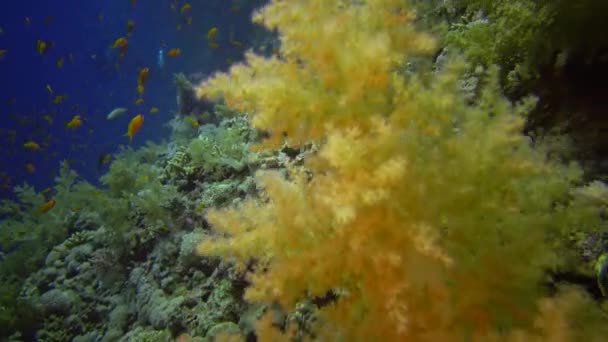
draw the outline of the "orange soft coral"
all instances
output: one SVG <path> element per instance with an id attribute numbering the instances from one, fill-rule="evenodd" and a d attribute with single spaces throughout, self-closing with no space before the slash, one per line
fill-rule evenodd
<path id="1" fill-rule="evenodd" d="M 259 172 L 258 180 L 265 190 L 266 201 L 249 200 L 237 208 L 212 211 L 209 216 L 212 223 L 229 237 L 202 242 L 200 253 L 232 256 L 242 265 L 255 256 L 261 265 L 251 276 L 252 284 L 245 296 L 252 301 L 278 302 L 288 310 L 306 296 L 322 296 L 331 290 L 339 295 L 335 303 L 320 309 L 315 334 L 326 340 L 462 340 L 468 337 L 481 339 L 510 334 L 510 329 L 530 327 L 541 292 L 539 285 L 545 268 L 556 264 L 556 253 L 547 236 L 559 237 L 575 220 L 555 220 L 556 215 L 581 219 L 566 205 L 555 207 L 555 202 L 567 203 L 570 187 L 581 176 L 576 167 L 564 167 L 546 160 L 520 133 L 524 120 L 515 108 L 497 94 L 496 84 L 490 81 L 476 106 L 467 105 L 457 92 L 457 70 L 448 67 L 428 84 L 413 76 L 407 80 L 393 72 L 398 64 L 413 55 L 430 51 L 433 39 L 412 29 L 413 14 L 401 0 L 337 1 L 321 0 L 276 0 L 254 17 L 281 34 L 281 58 L 263 58 L 249 53 L 246 64 L 234 66 L 228 74 L 219 74 L 199 87 L 200 96 L 223 96 L 229 105 L 250 113 L 254 126 L 269 130 L 273 136 L 266 142 L 273 147 L 283 142 L 285 135 L 291 145 L 315 140 L 321 148 L 306 164 L 313 176 L 310 180 L 300 168 L 290 167 L 288 181 L 276 172 Z M 270 336 L 269 324 L 260 324 L 262 336 Z"/>

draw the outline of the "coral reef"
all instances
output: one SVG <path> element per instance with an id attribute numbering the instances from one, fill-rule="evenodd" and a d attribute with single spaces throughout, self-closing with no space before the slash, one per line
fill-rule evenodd
<path id="1" fill-rule="evenodd" d="M 374 340 L 502 340 L 535 341 L 602 340 L 606 334 L 608 253 L 606 172 L 577 163 L 585 146 L 574 134 L 553 134 L 563 117 L 543 118 L 569 106 L 554 99 L 578 101 L 581 93 L 569 92 L 578 83 L 591 90 L 595 83 L 569 81 L 583 58 L 592 62 L 583 69 L 601 79 L 602 47 L 606 40 L 594 31 L 601 2 L 531 1 L 274 0 L 253 17 L 272 31 L 259 27 L 253 33 L 260 44 L 252 48 L 245 61 L 195 87 L 185 75 L 175 75 L 178 98 L 170 142 L 116 152 L 99 188 L 84 181 L 64 163 L 53 187 L 40 191 L 26 184 L 15 188 L 16 199 L 0 202 L 0 341 L 53 341 Z M 600 109 L 601 103 L 592 106 L 577 105 L 569 123 Z M 602 125 L 584 140 L 599 146 Z M 553 88 L 544 85 L 550 75 L 561 81 Z M 589 153 L 588 159 L 601 164 L 601 154 Z M 571 19 L 567 32 L 558 31 Z"/>

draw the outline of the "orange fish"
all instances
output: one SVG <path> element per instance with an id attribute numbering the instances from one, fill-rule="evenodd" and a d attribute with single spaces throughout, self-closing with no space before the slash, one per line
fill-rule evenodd
<path id="1" fill-rule="evenodd" d="M 149 68 L 147 67 L 143 67 L 145 68 L 141 68 L 138 75 L 137 85 L 137 89 L 139 94 L 143 94 L 144 90 L 144 85 L 146 80 L 149 73 Z"/>
<path id="2" fill-rule="evenodd" d="M 127 133 L 124 135 L 129 137 L 129 142 L 133 141 L 132 140 L 132 137 L 138 132 L 142 125 L 144 121 L 144 116 L 141 114 L 136 115 L 138 116 L 133 117 L 130 121 L 128 125 Z"/>
<path id="3" fill-rule="evenodd" d="M 124 37 L 120 37 L 116 39 L 112 45 L 112 48 L 126 48 L 128 45 L 128 39 Z"/>
<path id="4" fill-rule="evenodd" d="M 128 20 L 127 23 L 126 32 L 127 30 L 127 35 L 131 35 L 130 34 L 133 30 L 135 26 L 135 24 L 133 20 Z"/>
<path id="5" fill-rule="evenodd" d="M 168 56 L 171 57 L 175 57 L 179 56 L 181 52 L 180 48 L 171 48 L 167 53 Z"/>
<path id="6" fill-rule="evenodd" d="M 80 115 L 75 115 L 70 121 L 65 124 L 65 127 L 71 129 L 75 129 L 81 126 L 82 124 L 82 120 Z"/>
<path id="7" fill-rule="evenodd" d="M 28 163 L 24 164 L 24 166 L 25 169 L 28 174 L 33 174 L 35 171 L 36 170 L 35 167 L 32 163 Z"/>
<path id="8" fill-rule="evenodd" d="M 40 214 L 41 213 L 45 213 L 52 209 L 55 206 L 56 202 L 54 199 L 50 199 L 42 204 L 39 209 Z"/>
<path id="9" fill-rule="evenodd" d="M 184 14 L 185 13 L 191 10 L 192 7 L 191 6 L 189 3 L 185 3 L 180 9 L 180 13 Z"/>

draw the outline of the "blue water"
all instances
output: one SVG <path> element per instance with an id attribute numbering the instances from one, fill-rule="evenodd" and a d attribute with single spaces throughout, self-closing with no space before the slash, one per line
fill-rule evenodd
<path id="1" fill-rule="evenodd" d="M 40 190 L 51 185 L 63 159 L 86 180 L 95 184 L 104 170 L 98 168 L 97 160 L 100 153 L 112 153 L 129 142 L 125 135 L 129 119 L 138 114 L 144 114 L 146 120 L 131 145 L 136 148 L 149 140 L 158 142 L 169 139 L 169 130 L 165 125 L 175 109 L 175 91 L 172 74 L 180 72 L 210 74 L 217 70 L 225 70 L 231 61 L 240 60 L 254 31 L 250 22 L 251 12 L 264 1 L 237 1 L 233 2 L 222 0 L 193 2 L 189 13 L 181 14 L 180 9 L 185 1 L 137 0 L 133 6 L 130 0 L 110 1 L 83 1 L 79 0 L 45 1 L 24 0 L 7 2 L 0 13 L 0 49 L 7 50 L 0 62 L 0 197 L 10 196 L 13 186 L 27 182 Z M 135 23 L 125 56 L 119 60 L 118 50 L 109 48 L 117 37 L 125 36 L 128 19 Z M 138 70 L 142 67 L 150 68 L 142 105 L 135 105 Z M 180 47 L 181 53 L 176 59 L 166 56 L 162 69 L 157 64 L 159 48 L 166 50 Z M 211 48 L 207 41 L 207 30 L 217 26 L 219 48 Z M 129 111 L 113 121 L 106 120 L 106 115 L 115 107 L 125 107 Z M 84 123 L 75 130 L 66 129 L 65 124 L 75 115 L 81 115 Z M 37 39 L 53 43 L 43 56 L 36 51 Z M 43 147 L 36 151 L 26 149 L 22 144 L 31 139 Z M 238 47 L 228 43 L 230 31 L 236 41 L 245 42 L 245 47 Z M 66 94 L 63 103 L 53 104 L 53 96 Z M 36 169 L 29 173 L 24 166 L 29 163 Z M 59 69 L 57 62 L 63 56 L 64 66 Z M 151 107 L 158 107 L 158 113 L 150 114 Z M 187 17 L 192 17 L 192 23 L 187 25 Z M 53 95 L 46 88 L 47 84 L 51 86 Z M 52 118 L 52 124 L 47 121 L 48 115 Z"/>

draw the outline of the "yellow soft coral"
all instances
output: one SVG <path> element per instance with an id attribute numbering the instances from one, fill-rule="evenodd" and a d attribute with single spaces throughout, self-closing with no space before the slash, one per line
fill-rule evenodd
<path id="1" fill-rule="evenodd" d="M 212 211 L 208 218 L 225 236 L 201 243 L 199 252 L 233 257 L 243 266 L 253 257 L 259 262 L 245 297 L 252 301 L 278 302 L 287 310 L 307 296 L 325 296 L 330 290 L 339 295 L 335 302 L 320 309 L 314 334 L 325 340 L 421 340 L 440 341 L 505 337 L 514 329 L 514 339 L 533 323 L 536 303 L 543 296 L 539 285 L 545 269 L 556 264 L 555 241 L 575 221 L 593 222 L 593 215 L 571 215 L 567 200 L 572 183 L 581 177 L 577 167 L 564 167 L 548 161 L 520 134 L 524 121 L 519 111 L 498 95 L 495 77 L 490 77 L 477 105 L 467 105 L 457 92 L 457 71 L 450 66 L 427 82 L 413 75 L 406 80 L 395 72 L 396 66 L 414 55 L 429 52 L 434 40 L 412 28 L 413 13 L 402 0 L 333 1 L 329 0 L 273 1 L 254 18 L 281 33 L 281 57 L 265 58 L 248 53 L 246 63 L 232 67 L 228 74 L 219 74 L 198 87 L 199 96 L 223 96 L 228 104 L 251 115 L 252 125 L 272 132 L 265 145 L 276 146 L 287 140 L 292 145 L 316 140 L 321 149 L 307 160 L 306 171 L 291 165 L 288 181 L 277 172 L 260 172 L 257 179 L 265 190 L 265 200 L 249 200 L 237 208 Z M 260 337 L 277 338 L 267 317 L 259 326 Z M 556 216 L 573 218 L 556 221 Z"/>

